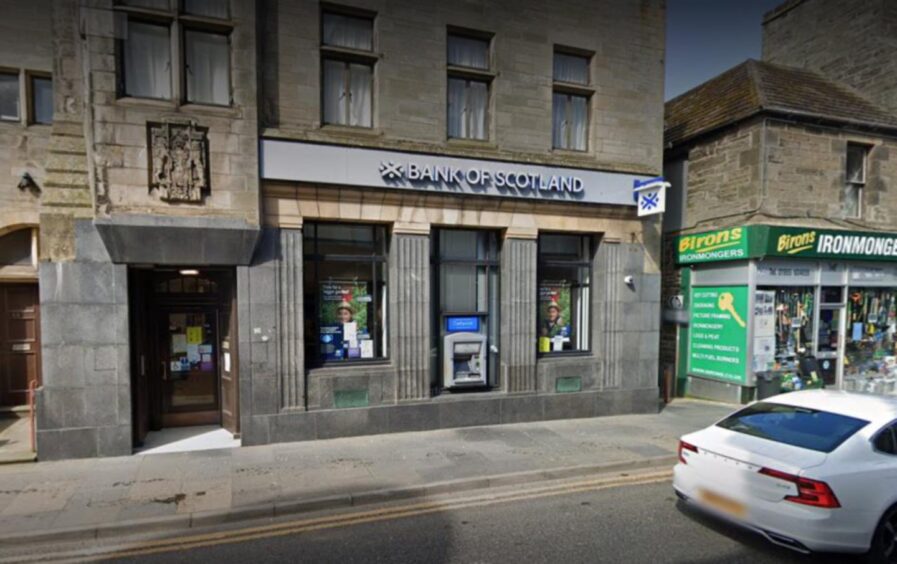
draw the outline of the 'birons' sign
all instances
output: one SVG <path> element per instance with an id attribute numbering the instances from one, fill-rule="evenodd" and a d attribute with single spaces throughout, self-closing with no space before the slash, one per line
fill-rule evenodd
<path id="1" fill-rule="evenodd" d="M 765 256 L 816 259 L 846 259 L 897 262 L 897 233 L 858 232 L 807 228 L 752 225 L 690 235 L 679 236 L 677 243 L 677 263 L 688 264 L 758 258 Z"/>

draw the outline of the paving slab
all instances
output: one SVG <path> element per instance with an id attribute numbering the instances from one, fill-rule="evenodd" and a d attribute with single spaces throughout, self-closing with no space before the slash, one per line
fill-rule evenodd
<path id="1" fill-rule="evenodd" d="M 617 416 L 417 432 L 202 451 L 0 466 L 0 547 L 51 538 L 58 534 L 89 539 L 114 535 L 135 535 L 158 530 L 173 530 L 225 522 L 261 515 L 273 515 L 431 495 L 443 492 L 571 477 L 630 468 L 672 466 L 679 436 L 709 424 L 730 412 L 733 406 L 693 400 L 677 400 L 657 414 Z"/>

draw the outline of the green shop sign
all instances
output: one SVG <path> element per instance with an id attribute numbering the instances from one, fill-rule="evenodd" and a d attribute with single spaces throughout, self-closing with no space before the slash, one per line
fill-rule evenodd
<path id="1" fill-rule="evenodd" d="M 677 264 L 691 264 L 737 260 L 767 256 L 777 257 L 820 259 L 846 259 L 880 261 L 897 261 L 897 233 L 857 232 L 853 231 L 759 225 L 752 225 L 682 236 L 677 239 Z"/>
<path id="2" fill-rule="evenodd" d="M 688 357 L 688 373 L 714 378 L 740 384 L 746 384 L 747 350 L 748 286 L 721 286 L 719 287 L 696 287 L 692 289 L 691 302 L 691 322 L 689 328 Z"/>

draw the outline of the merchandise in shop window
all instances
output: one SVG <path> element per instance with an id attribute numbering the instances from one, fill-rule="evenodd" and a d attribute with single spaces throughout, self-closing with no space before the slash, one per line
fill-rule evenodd
<path id="1" fill-rule="evenodd" d="M 546 282 L 539 286 L 539 352 L 555 352 L 564 350 L 569 348 L 571 329 L 568 323 L 571 311 L 571 284 L 566 282 Z"/>
<path id="2" fill-rule="evenodd" d="M 895 333 L 897 333 L 897 291 L 891 289 L 873 288 L 850 288 L 848 295 L 848 320 L 844 364 L 844 388 L 848 390 L 880 394 L 897 395 L 897 350 L 895 350 Z"/>
<path id="3" fill-rule="evenodd" d="M 320 326 L 321 355 L 323 360 L 341 360 L 373 357 L 373 341 L 368 328 L 368 310 L 372 301 L 367 282 L 357 281 L 329 281 L 321 283 L 320 292 L 321 301 Z"/>

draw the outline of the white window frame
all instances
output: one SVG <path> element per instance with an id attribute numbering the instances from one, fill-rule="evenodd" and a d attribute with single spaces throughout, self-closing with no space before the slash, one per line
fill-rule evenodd
<path id="1" fill-rule="evenodd" d="M 863 217 L 864 207 L 863 203 L 865 188 L 867 182 L 868 162 L 871 146 L 860 143 L 848 142 L 845 157 L 845 189 L 850 186 L 855 190 L 857 199 L 856 213 L 849 218 L 852 219 L 859 219 Z M 852 148 L 862 152 L 862 174 L 860 180 L 852 180 L 848 178 L 850 156 Z"/>

